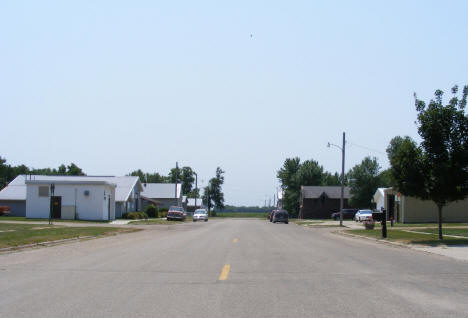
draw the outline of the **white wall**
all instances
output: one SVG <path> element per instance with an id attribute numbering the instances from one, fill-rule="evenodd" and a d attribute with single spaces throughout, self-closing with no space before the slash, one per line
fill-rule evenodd
<path id="1" fill-rule="evenodd" d="M 108 200 L 110 196 L 111 204 L 111 219 L 115 219 L 115 188 L 111 186 L 105 185 L 67 184 L 55 184 L 55 191 L 54 196 L 62 196 L 62 208 L 68 206 L 76 207 L 77 219 L 88 220 L 108 220 Z M 50 197 L 39 197 L 38 192 L 40 184 L 27 184 L 26 203 L 26 218 L 48 218 L 50 207 Z M 90 192 L 87 197 L 84 193 L 86 190 Z"/>

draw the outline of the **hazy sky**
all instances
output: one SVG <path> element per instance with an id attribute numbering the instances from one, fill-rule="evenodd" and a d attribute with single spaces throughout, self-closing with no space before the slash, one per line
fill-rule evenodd
<path id="1" fill-rule="evenodd" d="M 397 135 L 416 136 L 413 91 L 427 101 L 438 87 L 448 92 L 454 84 L 468 85 L 468 1 L 232 1 L 228 4 L 214 1 L 0 1 L 0 102 L 1 112 L 0 155 L 10 163 L 39 168 L 74 162 L 90 175 L 124 175 L 135 169 L 166 174 L 176 163 L 191 166 L 205 184 L 219 165 L 226 171 L 224 188 L 226 204 L 263 205 L 265 199 L 272 197 L 278 184 L 276 173 L 286 157 L 299 156 L 302 160 L 315 159 L 329 172 L 341 170 L 340 150 L 326 147 L 328 141 L 339 144 L 344 130 L 348 137 L 346 171 L 368 155 L 377 156 L 383 169 L 388 166 L 385 150 L 391 138 Z"/>

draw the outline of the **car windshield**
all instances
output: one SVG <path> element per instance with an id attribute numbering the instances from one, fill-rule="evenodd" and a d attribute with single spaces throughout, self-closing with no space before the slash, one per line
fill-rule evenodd
<path id="1" fill-rule="evenodd" d="M 372 211 L 370 210 L 360 210 L 360 214 L 372 214 Z"/>
<path id="2" fill-rule="evenodd" d="M 204 210 L 196 210 L 195 213 L 198 214 L 206 214 L 208 213 Z"/>
<path id="3" fill-rule="evenodd" d="M 183 208 L 175 206 L 171 206 L 170 209 L 172 211 L 174 211 L 183 212 Z"/>

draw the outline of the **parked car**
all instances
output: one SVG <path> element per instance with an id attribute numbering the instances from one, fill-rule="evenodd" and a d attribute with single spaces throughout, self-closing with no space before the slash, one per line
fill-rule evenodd
<path id="1" fill-rule="evenodd" d="M 358 210 L 355 215 L 355 217 L 354 217 L 356 222 L 359 222 L 367 220 L 372 220 L 372 210 Z"/>
<path id="2" fill-rule="evenodd" d="M 268 215 L 268 218 L 270 222 L 272 222 L 274 213 L 279 210 L 274 209 L 276 210 L 272 210 Z"/>
<path id="3" fill-rule="evenodd" d="M 343 209 L 343 219 L 348 219 L 353 220 L 358 209 Z M 340 213 L 339 211 L 331 214 L 331 218 L 335 220 L 339 220 L 340 218 Z"/>
<path id="4" fill-rule="evenodd" d="M 182 221 L 186 219 L 186 214 L 185 210 L 181 207 L 175 206 L 171 206 L 168 211 L 167 214 L 167 220 L 180 220 Z"/>
<path id="5" fill-rule="evenodd" d="M 207 210 L 203 209 L 197 209 L 194 211 L 193 218 L 193 222 L 204 220 L 206 223 L 208 220 L 208 214 Z"/>
<path id="6" fill-rule="evenodd" d="M 277 210 L 273 215 L 272 222 L 275 223 L 279 222 L 283 222 L 286 224 L 288 224 L 288 212 L 285 210 Z"/>

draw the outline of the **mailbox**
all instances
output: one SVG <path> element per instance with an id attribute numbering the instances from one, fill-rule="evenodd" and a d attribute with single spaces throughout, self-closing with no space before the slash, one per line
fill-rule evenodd
<path id="1" fill-rule="evenodd" d="M 375 212 L 375 210 L 372 214 L 372 217 L 374 221 L 379 221 L 379 222 L 383 221 L 384 217 L 384 213 L 382 212 Z"/>

